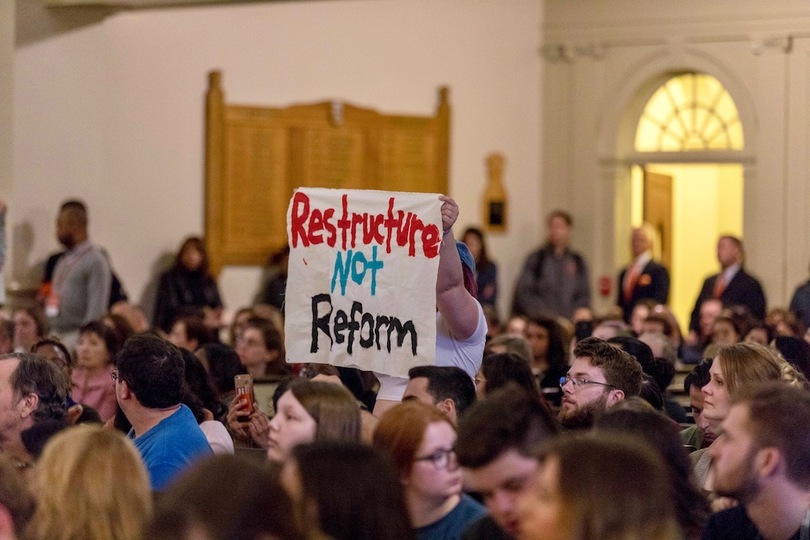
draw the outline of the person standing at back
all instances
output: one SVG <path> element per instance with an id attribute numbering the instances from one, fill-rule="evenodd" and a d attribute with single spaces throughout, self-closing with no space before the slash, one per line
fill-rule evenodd
<path id="1" fill-rule="evenodd" d="M 640 300 L 653 299 L 660 304 L 666 304 L 668 300 L 670 280 L 667 268 L 652 260 L 653 232 L 652 226 L 646 223 L 641 226 L 633 229 L 631 236 L 631 247 L 632 259 L 629 265 L 622 270 L 618 279 L 618 290 L 617 305 L 622 308 L 624 320 L 629 323 L 633 309 Z"/>
<path id="2" fill-rule="evenodd" d="M 581 255 L 571 250 L 569 245 L 573 220 L 570 214 L 561 210 L 555 210 L 547 217 L 548 235 L 546 243 L 538 250 L 529 255 L 516 285 L 513 303 L 513 313 L 533 317 L 552 315 L 560 316 L 570 319 L 577 308 L 590 307 L 591 296 L 588 267 Z"/>
<path id="3" fill-rule="evenodd" d="M 88 231 L 88 214 L 85 204 L 78 200 L 68 200 L 62 204 L 56 222 L 57 240 L 68 250 L 57 260 L 50 285 L 43 291 L 45 309 L 51 328 L 70 349 L 76 346 L 79 330 L 84 325 L 101 317 L 108 307 L 112 276 L 108 262 L 101 249 L 90 241 Z"/>
<path id="4" fill-rule="evenodd" d="M 721 301 L 724 307 L 739 305 L 745 306 L 757 320 L 761 321 L 765 318 L 766 306 L 766 299 L 761 285 L 757 279 L 743 269 L 744 253 L 743 242 L 738 238 L 730 235 L 724 235 L 719 238 L 717 246 L 717 259 L 721 266 L 721 271 L 707 278 L 696 301 L 691 315 L 688 341 L 691 346 L 699 342 L 700 320 L 700 314 L 701 306 L 705 301 L 713 299 Z"/>

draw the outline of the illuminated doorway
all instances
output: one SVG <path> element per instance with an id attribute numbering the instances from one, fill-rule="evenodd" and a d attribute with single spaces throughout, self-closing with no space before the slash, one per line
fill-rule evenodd
<path id="1" fill-rule="evenodd" d="M 722 152 L 742 150 L 744 146 L 743 131 L 736 105 L 728 92 L 716 78 L 703 73 L 684 73 L 672 77 L 659 87 L 647 102 L 636 129 L 635 150 L 640 153 L 654 153 L 658 159 L 636 163 L 631 170 L 631 207 L 632 225 L 636 226 L 645 221 L 651 221 L 658 232 L 656 257 L 668 265 L 671 277 L 670 306 L 684 332 L 688 331 L 689 317 L 703 280 L 708 275 L 717 272 L 716 241 L 721 234 L 743 235 L 743 167 L 738 163 L 724 162 Z M 668 162 L 660 160 L 662 153 L 677 154 L 677 161 Z"/>

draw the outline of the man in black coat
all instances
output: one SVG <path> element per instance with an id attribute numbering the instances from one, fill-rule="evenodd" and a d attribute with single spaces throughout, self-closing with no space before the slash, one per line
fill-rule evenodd
<path id="1" fill-rule="evenodd" d="M 743 269 L 744 251 L 742 241 L 734 236 L 726 235 L 719 238 L 717 249 L 717 257 L 721 267 L 721 272 L 711 276 L 705 280 L 691 315 L 690 326 L 690 336 L 698 334 L 700 305 L 706 300 L 712 298 L 721 300 L 724 307 L 739 305 L 747 307 L 756 319 L 763 320 L 766 312 L 766 299 L 761 285 L 758 280 Z"/>
<path id="2" fill-rule="evenodd" d="M 633 229 L 631 236 L 631 252 L 634 258 L 629 265 L 621 271 L 618 281 L 618 294 L 617 305 L 622 308 L 624 320 L 629 323 L 633 308 L 641 300 L 651 299 L 661 304 L 666 304 L 668 300 L 670 281 L 669 273 L 666 267 L 652 260 L 651 248 L 652 250 L 653 229 L 649 224 L 645 224 L 640 227 Z"/>

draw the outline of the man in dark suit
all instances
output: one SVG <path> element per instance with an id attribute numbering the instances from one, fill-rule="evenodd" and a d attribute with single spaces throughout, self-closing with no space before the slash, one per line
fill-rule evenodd
<path id="1" fill-rule="evenodd" d="M 759 320 L 764 320 L 766 308 L 766 301 L 762 287 L 758 280 L 746 272 L 742 267 L 744 256 L 744 248 L 741 240 L 733 236 L 726 235 L 719 238 L 717 249 L 717 257 L 721 267 L 721 272 L 711 276 L 705 280 L 701 291 L 696 301 L 690 320 L 690 341 L 697 340 L 699 325 L 699 315 L 701 303 L 709 299 L 719 299 L 725 307 L 736 305 L 744 306 L 749 309 L 752 315 Z"/>
<path id="2" fill-rule="evenodd" d="M 624 320 L 629 323 L 633 308 L 640 300 L 651 299 L 666 305 L 668 298 L 670 280 L 668 270 L 663 266 L 653 261 L 651 252 L 653 235 L 653 229 L 649 224 L 645 224 L 640 227 L 633 229 L 631 236 L 631 252 L 634 258 L 629 265 L 620 272 L 618 283 L 618 296 L 617 305 L 622 308 Z"/>

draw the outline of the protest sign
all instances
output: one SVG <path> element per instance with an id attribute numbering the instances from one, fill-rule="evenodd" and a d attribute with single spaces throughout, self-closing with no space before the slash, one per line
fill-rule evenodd
<path id="1" fill-rule="evenodd" d="M 285 338 L 288 363 L 316 362 L 363 369 L 405 378 L 410 367 L 435 363 L 436 317 L 436 281 L 442 236 L 441 203 L 437 194 L 429 194 L 313 188 L 300 188 L 294 192 L 287 213 L 287 229 L 290 251 L 285 306 Z"/>

